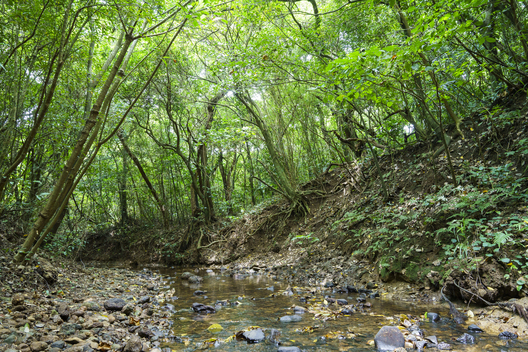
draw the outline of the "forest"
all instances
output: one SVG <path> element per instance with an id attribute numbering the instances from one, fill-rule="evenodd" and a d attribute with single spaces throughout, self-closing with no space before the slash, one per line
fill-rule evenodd
<path id="1" fill-rule="evenodd" d="M 368 350 L 389 343 L 387 350 L 434 348 L 468 350 L 465 346 L 477 343 L 483 351 L 527 351 L 528 325 L 528 1 L 520 0 L 77 0 L 0 0 L 0 351 L 79 351 L 165 352 L 214 348 L 225 344 L 230 351 L 246 351 L 242 344 L 263 343 L 258 351 L 343 350 Z M 456 339 L 462 327 L 469 332 Z M 383 341 L 384 333 L 396 337 Z"/>
<path id="2" fill-rule="evenodd" d="M 0 231 L 4 240 L 16 244 L 14 263 L 28 262 L 40 247 L 60 256 L 74 256 L 91 248 L 94 235 L 109 244 L 116 235 L 121 245 L 135 242 L 139 233 L 155 233 L 169 262 L 182 261 L 183 253 L 229 240 L 203 233 L 239 225 L 241 220 L 281 203 L 281 208 L 255 230 L 283 233 L 295 223 L 309 222 L 320 209 L 319 199 L 329 193 L 324 183 L 343 189 L 344 200 L 351 191 L 379 206 L 344 212 L 332 220 L 331 229 L 340 233 L 344 249 L 374 261 L 382 268 L 390 266 L 381 254 L 396 240 L 412 238 L 412 221 L 419 221 L 444 256 L 475 265 L 473 259 L 486 255 L 518 271 L 507 276 L 524 288 L 526 217 L 526 186 L 528 142 L 526 135 L 526 85 L 528 81 L 528 4 L 523 1 L 492 0 L 438 1 L 313 0 L 195 1 L 76 0 L 8 1 L 1 2 L 0 101 Z M 419 215 L 366 221 L 387 231 L 372 233 L 380 239 L 364 250 L 349 247 L 357 231 L 370 237 L 363 226 L 368 212 L 399 206 L 415 208 L 418 202 L 436 216 Z M 286 231 L 289 241 L 301 247 L 321 241 L 313 232 Z M 402 223 L 398 232 L 391 232 L 389 223 Z"/>

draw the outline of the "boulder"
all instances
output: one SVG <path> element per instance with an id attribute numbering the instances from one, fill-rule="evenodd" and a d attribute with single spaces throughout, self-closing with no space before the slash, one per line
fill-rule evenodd
<path id="1" fill-rule="evenodd" d="M 105 309 L 109 311 L 121 311 L 126 304 L 126 303 L 123 299 L 117 298 L 114 298 L 107 300 L 104 304 Z"/>
<path id="2" fill-rule="evenodd" d="M 402 333 L 398 327 L 392 326 L 383 326 L 376 335 L 374 340 L 376 348 L 381 351 L 393 351 L 397 348 L 401 347 L 405 347 L 405 339 Z"/>
<path id="3" fill-rule="evenodd" d="M 195 312 L 202 314 L 211 314 L 216 313 L 216 311 L 214 307 L 206 305 L 199 303 L 193 303 L 192 308 Z"/>
<path id="4" fill-rule="evenodd" d="M 262 329 L 258 328 L 252 330 L 246 331 L 242 334 L 244 338 L 248 343 L 248 344 L 257 343 L 262 341 L 265 339 L 265 335 Z"/>

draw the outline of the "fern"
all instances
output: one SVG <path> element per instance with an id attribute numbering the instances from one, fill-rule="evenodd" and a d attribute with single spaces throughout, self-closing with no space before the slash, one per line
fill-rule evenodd
<path id="1" fill-rule="evenodd" d="M 506 232 L 497 232 L 494 234 L 494 238 L 493 240 L 494 244 L 498 245 L 499 249 L 501 245 L 503 245 L 508 242 L 511 238 L 511 234 Z"/>

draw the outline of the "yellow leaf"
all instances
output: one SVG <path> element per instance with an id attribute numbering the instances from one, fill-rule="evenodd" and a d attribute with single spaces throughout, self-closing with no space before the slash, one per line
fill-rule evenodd
<path id="1" fill-rule="evenodd" d="M 483 190 L 482 193 L 487 193 L 489 191 L 487 190 Z"/>

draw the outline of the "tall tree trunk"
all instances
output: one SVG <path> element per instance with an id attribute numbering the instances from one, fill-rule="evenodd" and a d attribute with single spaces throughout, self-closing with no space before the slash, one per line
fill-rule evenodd
<path id="1" fill-rule="evenodd" d="M 117 135 L 124 149 L 128 155 L 132 160 L 138 169 L 144 181 L 156 202 L 159 209 L 162 215 L 163 223 L 165 227 L 168 227 L 168 219 L 166 210 L 164 205 L 158 195 L 155 189 L 143 168 L 137 157 L 132 152 L 128 146 L 123 135 L 123 131 L 118 131 Z"/>

